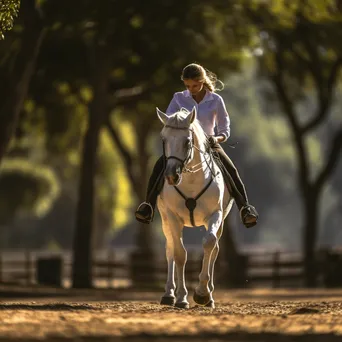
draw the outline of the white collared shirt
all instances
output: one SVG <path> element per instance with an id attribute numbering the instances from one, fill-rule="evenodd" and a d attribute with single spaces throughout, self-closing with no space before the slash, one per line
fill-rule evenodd
<path id="1" fill-rule="evenodd" d="M 197 117 L 203 129 L 208 135 L 224 135 L 227 141 L 230 135 L 230 119 L 223 100 L 221 96 L 207 90 L 206 94 L 200 103 L 197 103 L 193 98 L 188 90 L 175 93 L 166 111 L 166 114 L 172 114 L 178 111 L 183 107 L 190 111 L 195 107 L 197 111 Z M 215 134 L 215 126 L 217 131 Z"/>

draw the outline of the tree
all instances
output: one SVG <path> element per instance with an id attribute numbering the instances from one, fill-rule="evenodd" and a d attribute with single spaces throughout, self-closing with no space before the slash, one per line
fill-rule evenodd
<path id="1" fill-rule="evenodd" d="M 3 58 L 3 62 L 7 66 L 1 69 L 0 86 L 0 91 L 2 95 L 2 100 L 0 104 L 0 162 L 4 155 L 10 140 L 14 132 L 23 103 L 27 93 L 32 74 L 33 74 L 36 61 L 40 46 L 44 36 L 44 30 L 42 18 L 37 6 L 34 0 L 26 0 L 22 3 L 20 12 L 19 23 L 23 29 L 18 36 L 12 32 L 16 43 L 9 46 Z M 9 44 L 12 37 L 9 36 L 5 43 Z"/>
<path id="2" fill-rule="evenodd" d="M 17 17 L 19 11 L 20 5 L 20 0 L 3 0 L 0 4 L 0 39 L 4 39 L 4 33 L 7 31 L 12 29 L 13 27 L 14 18 Z"/>
<path id="3" fill-rule="evenodd" d="M 303 244 L 305 271 L 305 286 L 315 286 L 316 282 L 315 271 L 315 251 L 317 239 L 319 216 L 319 207 L 322 191 L 337 165 L 342 146 L 342 123 L 331 132 L 331 139 L 319 172 L 315 173 L 315 167 L 310 160 L 308 141 L 310 134 L 317 134 L 317 130 L 329 122 L 332 105 L 342 63 L 342 51 L 340 42 L 342 37 L 341 22 L 341 11 L 336 1 L 318 1 L 314 4 L 309 1 L 292 1 L 290 7 L 286 1 L 280 1 L 276 3 L 267 2 L 251 5 L 246 3 L 244 8 L 247 19 L 252 25 L 260 42 L 260 46 L 255 52 L 259 55 L 260 67 L 260 75 L 265 75 L 272 84 L 291 131 L 296 152 L 298 185 L 303 203 L 304 215 Z M 317 103 L 315 113 L 311 116 L 298 110 L 297 104 L 303 101 L 314 92 Z"/>

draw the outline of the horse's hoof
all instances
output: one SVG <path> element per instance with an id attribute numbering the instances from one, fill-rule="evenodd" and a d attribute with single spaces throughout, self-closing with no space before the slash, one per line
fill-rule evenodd
<path id="1" fill-rule="evenodd" d="M 181 302 L 177 303 L 176 301 L 175 306 L 175 307 L 183 309 L 189 309 L 189 303 L 185 302 Z"/>
<path id="2" fill-rule="evenodd" d="M 204 306 L 210 308 L 215 309 L 215 304 L 214 300 L 211 300 Z"/>
<path id="3" fill-rule="evenodd" d="M 174 306 L 175 304 L 175 297 L 169 297 L 163 296 L 161 299 L 160 304 L 163 305 Z"/>
<path id="4" fill-rule="evenodd" d="M 194 300 L 197 304 L 201 305 L 205 305 L 209 303 L 210 301 L 210 296 L 209 294 L 204 296 L 201 296 L 196 293 L 196 292 L 195 290 L 193 297 Z"/>

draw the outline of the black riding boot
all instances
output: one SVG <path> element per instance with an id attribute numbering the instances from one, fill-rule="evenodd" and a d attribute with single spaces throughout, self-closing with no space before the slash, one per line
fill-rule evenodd
<path id="1" fill-rule="evenodd" d="M 135 213 L 136 220 L 143 223 L 148 224 L 152 222 L 154 217 L 154 213 L 157 200 L 157 198 L 161 190 L 163 182 L 164 162 L 164 158 L 162 155 L 157 161 L 153 169 L 152 174 L 149 180 L 147 192 L 146 201 L 140 204 Z"/>
<path id="2" fill-rule="evenodd" d="M 240 177 L 236 168 L 231 160 L 219 144 L 215 144 L 217 145 L 212 146 L 213 150 L 218 154 L 219 158 L 223 165 L 225 170 L 222 170 L 225 182 L 229 188 L 231 188 L 236 203 L 240 213 L 240 217 L 243 224 L 248 228 L 255 226 L 257 223 L 258 218 L 258 214 L 254 206 L 250 205 L 248 202 L 247 194 L 243 183 Z"/>

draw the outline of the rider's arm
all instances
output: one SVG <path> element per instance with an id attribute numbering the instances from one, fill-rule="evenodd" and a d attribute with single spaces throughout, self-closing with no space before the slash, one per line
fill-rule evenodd
<path id="1" fill-rule="evenodd" d="M 230 134 L 230 119 L 224 102 L 221 96 L 218 98 L 217 109 L 216 118 L 217 130 L 217 134 L 216 138 L 218 143 L 224 142 L 229 138 Z"/>

